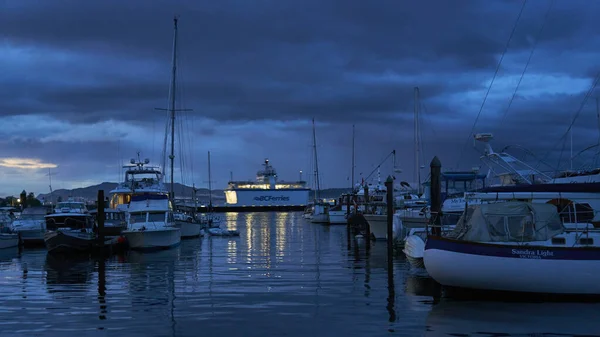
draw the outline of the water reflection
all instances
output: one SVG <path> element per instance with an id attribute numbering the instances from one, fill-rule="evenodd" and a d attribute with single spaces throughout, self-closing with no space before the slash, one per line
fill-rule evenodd
<path id="1" fill-rule="evenodd" d="M 44 268 L 46 272 L 46 285 L 49 293 L 74 292 L 86 292 L 94 271 L 94 262 L 87 256 L 76 256 L 72 257 L 58 256 L 54 254 L 46 254 L 46 256 Z"/>
<path id="2" fill-rule="evenodd" d="M 551 331 L 563 331 L 550 324 L 567 323 L 588 328 L 598 314 L 598 307 L 552 304 L 553 311 L 544 311 L 544 307 L 492 303 L 486 306 L 431 300 L 435 292 L 431 279 L 409 272 L 408 263 L 401 257 L 395 257 L 391 269 L 387 260 L 385 243 L 375 242 L 368 251 L 365 245 L 348 248 L 345 228 L 316 225 L 302 220 L 300 213 L 238 214 L 236 226 L 240 233 L 237 238 L 217 237 L 183 241 L 176 249 L 150 253 L 130 252 L 104 260 L 55 260 L 43 250 L 26 250 L 0 259 L 0 336 L 47 336 L 75 334 L 79 336 L 199 336 L 293 336 L 403 336 L 442 335 L 446 333 L 468 334 L 480 331 L 503 331 L 501 327 L 522 321 L 523 331 L 541 331 L 534 325 L 528 326 L 523 317 L 550 316 L 553 322 L 531 321 Z M 488 330 L 478 320 L 489 323 L 492 329 Z M 579 317 L 567 315 L 575 311 Z"/>
<path id="3" fill-rule="evenodd" d="M 600 317 L 600 304 L 579 303 L 512 303 L 461 301 L 442 300 L 439 304 L 434 305 L 427 318 L 426 323 L 428 327 L 426 336 L 500 336 L 525 336 L 542 335 L 556 336 L 561 335 L 570 336 L 575 335 L 584 336 L 600 336 L 600 325 L 594 317 Z"/>

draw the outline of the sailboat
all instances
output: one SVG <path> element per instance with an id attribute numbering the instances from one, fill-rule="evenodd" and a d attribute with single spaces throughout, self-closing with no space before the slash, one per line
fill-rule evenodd
<path id="1" fill-rule="evenodd" d="M 314 193 L 314 202 L 312 216 L 310 220 L 313 223 L 321 223 L 328 224 L 330 223 L 329 216 L 329 209 L 330 205 L 322 200 L 319 196 L 320 190 L 320 183 L 318 167 L 318 159 L 317 152 L 316 139 L 315 122 L 313 117 L 312 121 L 313 129 L 313 151 L 315 163 L 315 181 L 316 187 Z"/>
<path id="2" fill-rule="evenodd" d="M 329 216 L 330 224 L 347 224 L 348 207 L 347 202 L 347 194 L 342 194 L 337 205 L 333 207 L 329 210 Z M 351 186 L 351 192 L 354 188 L 354 171 L 355 163 L 354 159 L 355 149 L 354 145 L 355 143 L 355 128 L 352 124 L 352 163 Z"/>
<path id="3" fill-rule="evenodd" d="M 169 110 L 171 122 L 170 147 L 170 153 L 169 157 L 170 161 L 170 178 L 169 201 L 174 208 L 174 160 L 175 156 L 174 152 L 175 148 L 175 120 L 176 80 L 177 48 L 177 16 L 174 19 L 174 33 L 173 54 L 172 73 L 170 95 L 170 106 Z M 201 236 L 202 225 L 192 217 L 184 216 L 181 214 L 176 212 L 174 218 L 175 227 L 180 229 L 181 238 L 193 238 Z M 185 109 L 178 111 L 186 111 Z"/>
<path id="4" fill-rule="evenodd" d="M 211 155 L 209 150 L 208 153 L 208 177 L 209 201 L 207 217 L 207 223 L 209 227 L 219 227 L 221 220 L 219 217 L 215 217 L 212 201 L 212 187 L 211 164 Z"/>
<path id="5" fill-rule="evenodd" d="M 176 227 L 173 214 L 173 162 L 174 138 L 172 138 L 171 147 L 171 185 L 169 194 L 143 193 L 131 196 L 131 200 L 128 207 L 127 222 L 127 230 L 123 231 L 122 235 L 126 238 L 130 248 L 143 250 L 150 249 L 167 249 L 179 245 L 181 240 L 181 229 Z M 171 104 L 172 137 L 174 133 L 174 93 L 175 85 L 176 63 L 177 24 L 178 18 L 174 17 L 173 68 L 171 86 L 172 91 Z"/>

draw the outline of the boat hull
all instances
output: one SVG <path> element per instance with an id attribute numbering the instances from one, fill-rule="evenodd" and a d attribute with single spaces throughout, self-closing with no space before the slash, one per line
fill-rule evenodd
<path id="1" fill-rule="evenodd" d="M 329 222 L 332 224 L 347 224 L 346 211 L 331 211 L 330 209 L 329 214 Z"/>
<path id="2" fill-rule="evenodd" d="M 313 223 L 320 223 L 325 224 L 330 223 L 329 214 L 324 213 L 326 214 L 321 213 L 323 214 L 313 214 L 310 220 Z"/>
<path id="3" fill-rule="evenodd" d="M 297 189 L 262 189 L 254 188 L 242 189 L 237 188 L 233 189 L 227 189 L 224 191 L 226 199 L 226 206 L 233 206 L 260 207 L 291 206 L 303 207 L 308 205 L 310 189 L 299 188 Z"/>
<path id="4" fill-rule="evenodd" d="M 145 250 L 168 249 L 179 245 L 181 240 L 181 232 L 179 228 L 171 228 L 151 229 L 128 231 L 123 231 L 122 234 L 125 237 L 130 248 L 136 250 Z"/>
<path id="5" fill-rule="evenodd" d="M 424 264 L 430 276 L 444 286 L 472 289 L 543 294 L 593 295 L 600 294 L 600 274 L 596 272 L 600 267 L 600 248 L 576 248 L 495 244 L 469 242 L 430 236 L 427 240 L 424 255 Z"/>
<path id="6" fill-rule="evenodd" d="M 180 229 L 180 234 L 182 239 L 199 237 L 201 234 L 202 225 L 198 223 L 181 221 L 176 221 L 175 223 L 175 227 Z"/>
<path id="7" fill-rule="evenodd" d="M 88 252 L 92 250 L 94 245 L 94 237 L 93 233 L 72 231 L 57 231 L 49 231 L 45 233 L 44 240 L 46 247 L 49 253 L 57 253 L 80 252 Z"/>
<path id="8" fill-rule="evenodd" d="M 0 249 L 16 247 L 19 245 L 19 235 L 17 234 L 11 234 L 4 233 L 0 234 Z"/>
<path id="9" fill-rule="evenodd" d="M 375 240 L 387 240 L 387 215 L 368 214 L 364 214 L 364 219 L 368 222 L 371 235 Z"/>
<path id="10" fill-rule="evenodd" d="M 19 230 L 16 232 L 20 234 L 21 240 L 24 245 L 37 244 L 43 244 L 44 242 L 44 237 L 45 231 L 38 229 L 26 229 L 22 230 Z"/>

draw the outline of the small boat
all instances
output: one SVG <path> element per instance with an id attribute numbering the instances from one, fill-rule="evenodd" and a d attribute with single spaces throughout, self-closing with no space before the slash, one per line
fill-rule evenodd
<path id="1" fill-rule="evenodd" d="M 212 236 L 226 236 L 228 237 L 239 236 L 240 234 L 238 230 L 230 230 L 224 229 L 220 227 L 213 227 L 208 229 L 208 233 Z"/>
<path id="2" fill-rule="evenodd" d="M 505 202 L 469 206 L 453 231 L 445 237 L 431 235 L 427 238 L 423 259 L 424 264 L 430 276 L 443 286 L 454 288 L 538 294 L 569 295 L 600 295 L 600 273 L 592 272 L 600 268 L 600 232 L 591 230 L 568 232 L 563 224 L 555 205 L 550 204 L 509 201 Z"/>
<path id="3" fill-rule="evenodd" d="M 47 248 L 50 253 L 82 252 L 91 251 L 94 246 L 96 238 L 93 232 L 93 218 L 89 213 L 84 203 L 76 201 L 70 198 L 68 201 L 58 203 L 55 208 L 55 212 L 45 216 L 47 231 L 44 236 L 44 241 Z"/>
<path id="4" fill-rule="evenodd" d="M 181 241 L 181 230 L 175 227 L 174 219 L 171 205 L 167 194 L 155 194 L 148 193 L 132 196 L 127 216 L 128 228 L 120 233 L 125 237 L 130 248 L 140 250 L 168 249 L 179 245 Z"/>
<path id="5" fill-rule="evenodd" d="M 96 236 L 91 230 L 83 228 L 82 229 L 64 228 L 58 228 L 57 230 L 47 231 L 44 236 L 44 241 L 47 248 L 50 253 L 88 252 L 92 250 L 96 242 Z"/>
<path id="6" fill-rule="evenodd" d="M 347 217 L 348 211 L 347 213 L 348 206 L 343 204 L 341 201 L 340 203 L 329 209 L 329 223 L 332 224 L 347 224 Z M 341 200 L 344 201 L 343 197 Z"/>
<path id="7" fill-rule="evenodd" d="M 181 213 L 174 213 L 175 227 L 180 229 L 181 237 L 182 239 L 191 238 L 195 238 L 201 236 L 202 224 L 195 220 L 192 216 Z"/>
<path id="8" fill-rule="evenodd" d="M 52 212 L 48 207 L 43 206 L 39 207 L 29 207 L 25 208 L 19 217 L 12 222 L 12 231 L 19 234 L 24 245 L 29 245 L 44 244 L 44 235 L 46 231 L 46 220 L 45 216 Z"/>

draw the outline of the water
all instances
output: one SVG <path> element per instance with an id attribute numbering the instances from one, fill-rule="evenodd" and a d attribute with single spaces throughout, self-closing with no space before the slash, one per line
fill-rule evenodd
<path id="1" fill-rule="evenodd" d="M 0 336 L 159 336 L 443 336 L 530 336 L 534 333 L 600 335 L 600 304 L 532 304 L 452 301 L 447 299 L 433 300 L 433 281 L 408 268 L 408 263 L 400 256 L 394 262 L 394 275 L 391 286 L 388 279 L 385 242 L 373 244 L 369 257 L 362 248 L 348 250 L 345 226 L 326 226 L 311 224 L 301 218 L 301 213 L 229 213 L 226 227 L 240 230 L 240 238 L 210 238 L 186 240 L 176 249 L 153 253 L 129 253 L 102 261 L 83 259 L 64 261 L 47 255 L 45 249 L 0 251 Z"/>

